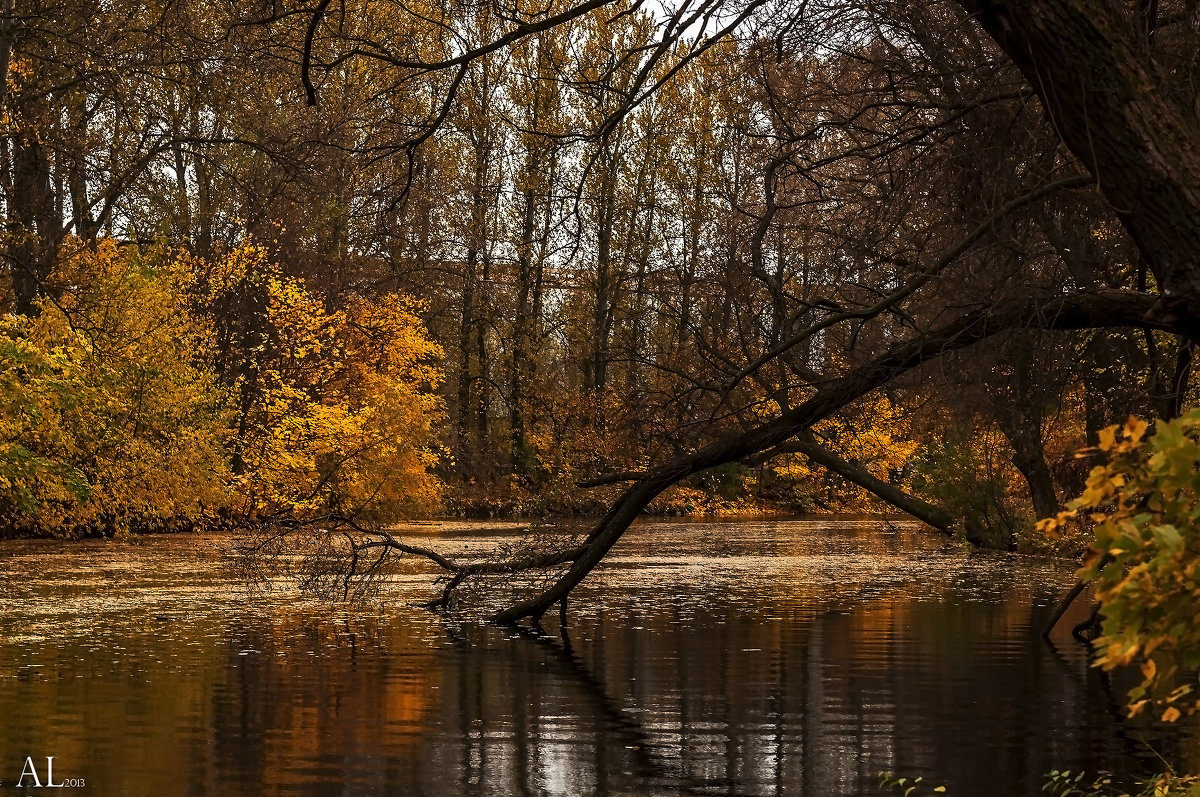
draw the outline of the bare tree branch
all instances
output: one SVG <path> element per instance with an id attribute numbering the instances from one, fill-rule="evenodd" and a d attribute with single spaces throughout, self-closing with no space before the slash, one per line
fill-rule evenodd
<path id="1" fill-rule="evenodd" d="M 311 78 L 312 49 L 316 31 L 331 0 L 321 0 L 312 14 L 312 18 L 308 27 L 303 46 L 303 51 L 301 67 L 301 80 L 305 90 L 308 106 L 317 106 L 317 97 L 316 90 Z"/>
<path id="2" fill-rule="evenodd" d="M 727 394 L 750 374 L 824 329 L 849 320 L 868 320 L 876 317 L 910 296 L 942 272 L 981 238 L 993 230 L 998 223 L 1014 212 L 1060 189 L 1079 188 L 1095 182 L 1092 177 L 1085 175 L 1074 175 L 1045 185 L 1003 205 L 977 226 L 939 259 L 922 270 L 917 277 L 871 306 L 861 310 L 837 312 L 811 325 L 765 353 L 743 368 L 725 388 Z"/>
<path id="3" fill-rule="evenodd" d="M 778 446 L 832 413 L 903 374 L 949 352 L 961 350 L 1007 330 L 1029 328 L 1065 330 L 1116 326 L 1151 327 L 1177 333 L 1181 330 L 1146 317 L 1157 297 L 1132 292 L 1098 291 L 1046 299 L 1019 299 L 1000 302 L 993 306 L 970 311 L 944 327 L 913 340 L 899 343 L 879 358 L 826 385 L 804 403 L 746 432 L 722 437 L 692 453 L 684 455 L 650 469 L 618 499 L 585 541 L 582 552 L 554 585 L 537 596 L 495 614 L 494 621 L 512 624 L 523 618 L 539 619 L 550 607 L 567 596 L 591 572 L 644 509 L 661 492 L 686 476 Z"/>

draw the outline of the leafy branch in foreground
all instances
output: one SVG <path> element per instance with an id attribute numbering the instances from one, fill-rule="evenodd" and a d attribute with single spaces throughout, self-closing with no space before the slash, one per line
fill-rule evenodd
<path id="1" fill-rule="evenodd" d="M 1052 797 L 1173 797 L 1197 797 L 1200 793 L 1200 777 L 1188 775 L 1181 776 L 1168 772 L 1159 774 L 1144 780 L 1137 781 L 1134 793 L 1114 784 L 1111 775 L 1103 772 L 1090 779 L 1086 778 L 1083 772 L 1074 773 L 1067 771 L 1052 770 L 1048 775 L 1042 791 Z"/>
<path id="2" fill-rule="evenodd" d="M 1194 697 L 1195 670 L 1200 666 L 1200 490 L 1200 408 L 1170 422 L 1157 422 L 1154 435 L 1147 438 L 1148 424 L 1132 416 L 1123 428 L 1109 427 L 1101 432 L 1097 450 L 1109 460 L 1091 471 L 1085 491 L 1058 516 L 1042 522 L 1043 530 L 1052 533 L 1073 520 L 1084 519 L 1097 523 L 1089 561 L 1079 573 L 1080 581 L 1093 580 L 1103 616 L 1097 665 L 1107 669 L 1137 664 L 1143 679 L 1129 692 L 1131 717 L 1154 705 L 1161 709 L 1161 719 L 1169 722 L 1196 711 L 1200 704 Z"/>
<path id="3" fill-rule="evenodd" d="M 1115 784 L 1112 775 L 1106 772 L 1101 772 L 1090 778 L 1083 772 L 1052 770 L 1046 776 L 1041 792 L 1054 797 L 1200 797 L 1200 776 L 1188 775 L 1181 776 L 1167 771 L 1135 782 L 1134 791 Z M 911 778 L 898 776 L 890 772 L 879 772 L 878 776 L 881 789 L 900 793 L 905 797 L 948 793 L 946 786 L 931 786 L 921 777 Z"/>

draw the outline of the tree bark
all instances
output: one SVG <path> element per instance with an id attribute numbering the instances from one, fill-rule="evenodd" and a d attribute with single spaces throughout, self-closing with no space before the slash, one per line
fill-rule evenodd
<path id="1" fill-rule="evenodd" d="M 478 377 L 473 375 L 471 364 L 474 340 L 480 321 L 476 314 L 477 268 L 485 234 L 486 208 L 484 192 L 487 175 L 487 147 L 477 142 L 474 149 L 474 171 L 471 189 L 471 212 L 470 227 L 467 232 L 467 248 L 462 277 L 458 350 L 460 364 L 457 383 L 458 412 L 457 437 L 460 475 L 465 479 L 474 473 L 477 459 L 482 449 L 482 439 L 477 436 L 472 446 L 472 389 Z M 480 374 L 484 366 L 479 359 Z"/>
<path id="2" fill-rule="evenodd" d="M 957 0 L 964 9 L 973 14 L 1028 79 L 1064 143 L 1096 179 L 1100 189 L 1148 262 L 1163 295 L 1152 314 L 1194 338 L 1200 333 L 1200 161 L 1200 141 L 1194 117 L 1167 99 L 1152 71 L 1136 24 L 1123 1 L 1111 0 Z"/>
<path id="3" fill-rule="evenodd" d="M 618 279 L 617 268 L 613 261 L 613 242 L 616 220 L 616 172 L 619 167 L 615 146 L 605 140 L 601 142 L 604 157 L 598 159 L 597 168 L 601 176 L 597 189 L 596 232 L 597 237 L 596 268 L 592 313 L 592 349 L 585 373 L 585 386 L 602 395 L 607 385 L 611 342 L 617 298 Z M 597 427 L 604 428 L 604 419 L 602 410 L 598 417 Z"/>
<path id="4" fill-rule="evenodd" d="M 1051 471 L 1046 461 L 1042 428 L 1044 417 L 1043 407 L 1037 384 L 1039 376 L 1033 362 L 1035 341 L 1024 335 L 1008 347 L 1009 358 L 1012 362 L 1012 375 L 1010 379 L 1010 393 L 1005 396 L 997 418 L 1001 430 L 1013 449 L 1012 462 L 1026 480 L 1035 514 L 1038 519 L 1054 516 L 1058 512 L 1059 501 Z"/>
<path id="5" fill-rule="evenodd" d="M 37 313 L 37 299 L 46 293 L 46 284 L 63 237 L 60 218 L 54 212 L 55 199 L 47 156 L 40 142 L 19 135 L 13 142 L 13 190 L 9 198 L 9 205 L 16 222 L 16 241 L 11 248 L 13 283 L 16 312 L 30 317 Z"/>
<path id="6" fill-rule="evenodd" d="M 1045 458 L 1039 427 L 1034 425 L 1038 421 L 1025 417 L 1020 417 L 1010 423 L 1002 422 L 1001 426 L 1014 450 L 1012 462 L 1025 478 L 1030 490 L 1030 496 L 1036 517 L 1040 519 L 1057 515 L 1059 503 L 1052 476 Z"/>

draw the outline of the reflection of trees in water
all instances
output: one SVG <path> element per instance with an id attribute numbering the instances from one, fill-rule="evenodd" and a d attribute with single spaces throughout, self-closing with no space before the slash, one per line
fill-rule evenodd
<path id="1" fill-rule="evenodd" d="M 302 616 L 261 618 L 234 633 L 219 627 L 195 631 L 227 635 L 223 655 L 199 664 L 208 705 L 191 707 L 197 731 L 181 750 L 166 753 L 187 779 L 212 793 L 255 794 L 265 788 L 323 795 L 349 787 L 429 794 L 751 794 L 816 796 L 869 793 L 876 771 L 889 768 L 936 778 L 963 796 L 1004 787 L 1032 793 L 1050 767 L 1147 754 L 1134 733 L 1115 733 L 1095 672 L 1088 672 L 1072 647 L 1059 660 L 1043 655 L 1026 594 L 998 604 L 952 605 L 923 593 L 916 601 L 901 594 L 850 609 L 821 611 L 783 599 L 753 603 L 674 600 L 583 615 L 567 640 L 490 628 L 445 626 L 443 638 L 423 614 L 409 623 L 364 618 L 331 620 Z M 156 754 L 150 741 L 138 752 L 117 753 L 115 764 L 136 770 L 138 757 Z M 137 686 L 128 682 L 119 700 L 138 700 Z"/>
<path id="2" fill-rule="evenodd" d="M 733 555 L 707 559 L 703 570 L 637 568 L 654 551 L 634 549 L 624 570 L 616 567 L 573 617 L 572 640 L 522 637 L 498 628 L 440 626 L 433 615 L 341 616 L 262 605 L 238 614 L 197 614 L 188 619 L 147 603 L 148 624 L 128 618 L 41 646 L 38 671 L 20 668 L 10 649 L 0 649 L 0 707 L 45 719 L 0 727 L 0 751 L 55 749 L 56 765 L 85 760 L 95 792 L 138 796 L 179 792 L 178 783 L 210 794 L 393 792 L 405 794 L 756 794 L 817 796 L 870 793 L 876 770 L 889 768 L 946 782 L 956 794 L 1036 793 L 1044 770 L 1103 766 L 1150 755 L 1137 732 L 1113 715 L 1125 685 L 1114 683 L 1110 697 L 1073 643 L 1052 657 L 1037 637 L 1055 590 L 1034 596 L 1025 584 L 1057 574 L 1009 557 L 971 557 L 940 565 L 936 549 L 909 555 L 905 578 L 864 593 L 870 568 L 897 565 L 887 554 L 864 560 L 862 551 L 834 539 L 825 557 L 794 540 L 794 559 L 810 569 L 797 577 L 785 566 L 735 589 L 735 572 L 760 562 L 714 527 L 695 537 L 696 550 L 724 539 Z M 845 584 L 826 584 L 828 572 L 842 572 Z"/>
<path id="3" fill-rule="evenodd" d="M 662 744 L 644 728 L 638 715 L 622 708 L 611 698 L 603 682 L 596 678 L 572 644 L 568 627 L 559 628 L 559 640 L 541 633 L 522 632 L 523 636 L 545 651 L 547 659 L 556 674 L 572 681 L 587 698 L 590 706 L 615 741 L 631 752 L 632 767 L 628 774 L 648 787 L 671 786 L 675 791 L 688 794 L 711 794 L 718 786 L 722 794 L 735 795 L 739 793 L 737 783 L 726 776 L 715 781 L 695 777 L 682 768 L 677 746 Z"/>
<path id="4" fill-rule="evenodd" d="M 788 618 L 783 608 L 722 621 L 685 615 L 681 606 L 586 621 L 576 646 L 543 636 L 518 641 L 492 629 L 463 639 L 455 663 L 463 682 L 452 709 L 459 731 L 453 761 L 466 764 L 457 786 L 467 791 L 519 771 L 538 793 L 620 793 L 645 792 L 827 795 L 866 793 L 879 769 L 896 768 L 950 782 L 959 794 L 1037 791 L 1047 769 L 1081 761 L 1112 763 L 1146 748 L 1132 733 L 1113 733 L 1098 686 L 1078 658 L 1059 662 L 1041 655 L 1027 597 L 994 607 L 960 607 L 899 600 L 867 611 L 829 612 L 814 617 Z M 1014 628 L 990 655 L 980 655 L 979 644 L 992 630 Z M 546 758 L 554 758 L 557 780 L 546 775 Z M 507 669 L 508 680 L 486 675 Z M 986 746 L 975 742 L 994 734 L 995 741 Z"/>
<path id="5" fill-rule="evenodd" d="M 257 794 L 251 786 L 306 793 L 340 793 L 341 784 L 393 784 L 400 787 L 415 775 L 407 762 L 420 761 L 431 705 L 436 703 L 438 682 L 437 650 L 423 626 L 359 617 L 332 618 L 321 614 L 290 613 L 265 617 L 229 636 L 226 663 L 213 690 L 212 750 L 220 793 Z"/>
<path id="6" fill-rule="evenodd" d="M 658 646 L 631 644 L 629 635 L 593 637 L 587 653 L 574 647 L 568 637 L 554 638 L 525 631 L 518 639 L 493 629 L 467 628 L 458 639 L 458 654 L 450 664 L 458 669 L 459 685 L 454 706 L 443 704 L 443 709 L 454 714 L 459 732 L 448 766 L 461 765 L 455 791 L 466 794 L 505 790 L 510 777 L 516 793 L 607 794 L 652 793 L 705 794 L 811 793 L 796 781 L 789 787 L 783 767 L 775 767 L 768 781 L 759 772 L 749 773 L 756 751 L 743 722 L 728 714 L 717 724 L 702 718 L 706 699 L 686 699 L 688 662 L 675 657 L 669 667 L 681 678 L 674 691 L 657 687 L 659 678 L 646 667 L 641 657 L 664 662 Z M 677 723 L 655 710 L 673 695 L 685 698 L 682 705 L 666 712 L 678 716 Z M 735 684 L 727 683 L 725 695 L 716 695 L 718 702 L 738 703 Z M 778 737 L 786 733 L 781 716 L 766 734 Z M 652 683 L 649 693 L 628 687 L 640 679 Z M 496 672 L 510 675 L 501 682 L 495 681 Z M 774 763 L 782 763 L 781 756 L 768 756 Z M 712 662 L 697 658 L 702 669 Z"/>

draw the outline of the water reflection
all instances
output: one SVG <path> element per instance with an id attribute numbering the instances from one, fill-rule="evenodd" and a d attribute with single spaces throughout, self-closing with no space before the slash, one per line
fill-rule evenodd
<path id="1" fill-rule="evenodd" d="M 914 533 L 913 529 L 870 523 L 645 524 L 621 545 L 618 557 L 578 596 L 569 638 L 522 638 L 510 631 L 453 624 L 402 606 L 421 594 L 423 578 L 403 583 L 383 610 L 335 613 L 283 593 L 248 600 L 222 571 L 223 538 L 161 538 L 148 545 L 11 543 L 0 573 L 0 749 L 0 797 L 16 783 L 25 756 L 55 756 L 56 776 L 85 778 L 83 793 L 99 795 L 223 794 L 636 795 L 646 794 L 845 795 L 875 793 L 875 772 L 886 768 L 937 779 L 959 795 L 1038 794 L 1042 774 L 1053 767 L 1135 769 L 1152 757 L 1138 732 L 1120 722 L 1116 700 L 1077 646 L 1061 636 L 1058 650 L 1042 645 L 1036 633 L 1071 567 L 1012 556 L 970 554 Z"/>

